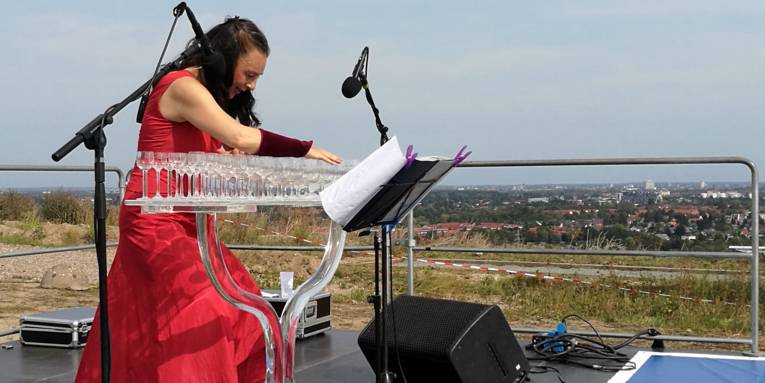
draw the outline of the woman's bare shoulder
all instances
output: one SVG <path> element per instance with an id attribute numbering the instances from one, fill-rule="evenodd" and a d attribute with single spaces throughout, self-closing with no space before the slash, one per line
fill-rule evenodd
<path id="1" fill-rule="evenodd" d="M 197 108 L 214 102 L 214 100 L 206 88 L 195 77 L 189 76 L 185 76 L 177 79 L 170 84 L 160 99 L 159 103 L 161 113 L 168 119 L 178 122 L 186 121 L 183 111 L 192 108 Z"/>

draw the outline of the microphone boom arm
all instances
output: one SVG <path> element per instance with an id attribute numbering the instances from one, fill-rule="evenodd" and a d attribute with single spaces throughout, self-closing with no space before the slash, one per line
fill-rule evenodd
<path id="1" fill-rule="evenodd" d="M 352 74 L 352 78 L 358 78 L 364 90 L 366 99 L 373 112 L 377 129 L 381 136 L 380 139 L 380 146 L 384 145 L 389 139 L 387 135 L 388 129 L 382 122 L 379 114 L 379 110 L 375 104 L 370 91 L 367 79 L 367 75 L 369 52 L 369 47 L 364 47 L 361 55 Z M 351 96 L 346 95 L 346 97 L 352 97 L 356 95 L 354 94 Z"/>
<path id="2" fill-rule="evenodd" d="M 375 119 L 377 129 L 381 136 L 380 139 L 380 146 L 384 145 L 389 139 L 387 135 L 388 129 L 382 122 L 379 113 L 379 111 L 375 104 L 370 91 L 369 88 L 366 75 L 366 70 L 363 70 L 360 74 L 362 86 L 365 92 L 365 97 L 371 108 L 373 112 Z"/>

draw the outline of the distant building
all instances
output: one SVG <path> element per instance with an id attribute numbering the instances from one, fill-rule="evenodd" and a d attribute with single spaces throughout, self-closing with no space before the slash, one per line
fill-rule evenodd
<path id="1" fill-rule="evenodd" d="M 549 198 L 547 197 L 534 197 L 532 198 L 528 198 L 527 202 L 530 203 L 549 203 Z"/>
<path id="2" fill-rule="evenodd" d="M 700 212 L 699 208 L 691 206 L 678 206 L 673 208 L 674 212 L 682 215 L 688 217 L 696 217 L 696 218 L 700 216 Z"/>
<path id="3" fill-rule="evenodd" d="M 438 223 L 419 227 L 414 230 L 416 236 L 420 238 L 438 238 L 459 232 L 469 232 L 475 229 L 480 229 L 496 231 L 497 230 L 518 230 L 523 228 L 523 225 L 504 223 L 487 222 L 477 223 L 452 222 L 450 223 Z"/>
<path id="4" fill-rule="evenodd" d="M 631 188 L 627 188 L 622 191 L 620 198 L 620 202 L 629 203 L 637 205 L 643 206 L 654 203 L 661 202 L 660 194 L 655 191 L 642 190 Z"/>
<path id="5" fill-rule="evenodd" d="M 700 193 L 701 198 L 723 199 L 728 198 L 742 198 L 745 196 L 743 193 L 735 191 L 721 192 L 720 191 L 708 190 L 708 191 Z M 750 197 L 751 192 L 746 196 Z"/>
<path id="6" fill-rule="evenodd" d="M 656 189 L 655 182 L 652 180 L 646 180 L 644 185 L 644 189 L 647 190 L 654 190 Z"/>

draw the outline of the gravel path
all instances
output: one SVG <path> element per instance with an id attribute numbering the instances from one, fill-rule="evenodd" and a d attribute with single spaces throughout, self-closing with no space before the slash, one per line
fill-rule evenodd
<path id="1" fill-rule="evenodd" d="M 90 283 L 95 286 L 97 282 L 98 271 L 95 250 L 88 250 L 38 255 L 34 255 L 6 258 L 0 258 L 0 281 L 11 281 L 18 280 L 39 282 L 47 269 L 59 264 L 67 264 L 80 274 L 86 275 Z M 3 244 L 0 244 L 0 254 L 33 249 L 34 247 Z M 115 252 L 115 248 L 107 248 L 107 261 L 110 266 Z"/>
<path id="2" fill-rule="evenodd" d="M 6 258 L 0 258 L 0 331 L 18 327 L 18 320 L 21 315 L 54 310 L 77 306 L 88 307 L 95 307 L 97 303 L 97 291 L 98 271 L 95 250 L 87 250 L 39 255 L 35 255 Z M 64 264 L 79 274 L 86 276 L 88 283 L 92 288 L 84 291 L 56 290 L 43 289 L 38 286 L 46 270 L 60 264 Z M 4 244 L 0 244 L 0 254 L 33 249 L 33 247 Z M 110 266 L 115 252 L 115 248 L 107 248 L 107 261 Z M 0 342 L 18 339 L 18 334 L 4 337 L 0 337 Z"/>

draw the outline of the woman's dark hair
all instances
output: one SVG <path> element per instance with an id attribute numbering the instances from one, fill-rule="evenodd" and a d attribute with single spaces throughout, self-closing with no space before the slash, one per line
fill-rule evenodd
<path id="1" fill-rule="evenodd" d="M 266 56 L 270 55 L 270 50 L 267 39 L 258 26 L 248 19 L 236 17 L 230 17 L 208 31 L 206 35 L 213 50 L 222 54 L 225 64 L 225 71 L 222 79 L 206 76 L 202 70 L 201 81 L 210 92 L 218 104 L 230 115 L 244 125 L 253 126 L 260 126 L 260 121 L 253 111 L 255 101 L 251 92 L 240 92 L 231 99 L 227 99 L 228 89 L 233 81 L 233 73 L 235 65 L 240 57 L 253 49 L 257 49 Z M 204 66 L 206 57 L 201 50 L 195 49 L 184 62 L 183 66 Z M 196 45 L 196 41 L 192 39 L 187 45 L 189 48 Z"/>

